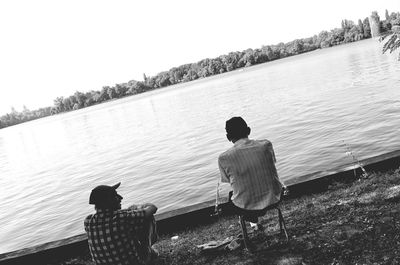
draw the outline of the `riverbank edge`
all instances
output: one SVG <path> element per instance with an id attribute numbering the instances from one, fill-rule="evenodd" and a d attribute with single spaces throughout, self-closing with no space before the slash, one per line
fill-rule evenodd
<path id="1" fill-rule="evenodd" d="M 87 239 L 86 234 L 82 234 L 76 236 L 43 244 L 36 246 L 6 253 L 0 255 L 0 264 L 13 264 L 42 263 L 53 258 L 61 259 L 81 255 L 88 253 Z M 341 166 L 293 178 L 285 183 L 288 187 L 290 191 L 289 198 L 293 198 L 308 194 L 326 191 L 329 185 L 334 182 L 352 182 L 362 174 L 362 170 L 359 164 L 350 163 Z M 156 215 L 156 218 L 160 234 L 168 233 L 193 225 L 210 222 L 214 218 L 210 217 L 214 210 L 215 200 L 209 201 L 174 210 Z M 360 161 L 361 165 L 368 171 L 373 172 L 385 171 L 398 168 L 400 165 L 400 150 L 390 152 L 369 158 Z M 228 198 L 222 198 L 220 207 L 223 209 Z"/>

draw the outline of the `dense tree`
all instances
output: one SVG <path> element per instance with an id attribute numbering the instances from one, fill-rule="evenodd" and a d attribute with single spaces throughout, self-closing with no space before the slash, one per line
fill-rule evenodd
<path id="1" fill-rule="evenodd" d="M 266 58 L 267 61 L 271 61 L 276 59 L 278 58 L 274 52 L 273 51 L 271 47 L 271 46 L 267 45 L 269 46 L 262 46 L 262 48 L 261 48 L 263 53 L 265 54 Z"/>
<path id="2" fill-rule="evenodd" d="M 299 49 L 302 49 L 302 43 L 301 46 L 298 42 L 298 40 L 294 40 L 296 41 L 287 42 L 289 43 L 284 44 L 283 49 L 282 48 L 280 49 L 281 51 L 283 50 L 285 51 L 281 53 L 284 54 L 285 54 L 284 57 L 294 55 L 301 53 L 299 51 Z"/>
<path id="3" fill-rule="evenodd" d="M 400 15 L 399 18 L 395 19 L 391 21 L 392 26 L 391 24 L 392 31 L 387 34 L 386 34 L 380 38 L 380 42 L 386 39 L 386 41 L 383 47 L 383 53 L 385 53 L 389 51 L 391 53 L 396 50 L 400 48 Z M 400 55 L 399 53 L 398 59 L 400 60 Z"/>
<path id="4" fill-rule="evenodd" d="M 65 111 L 64 100 L 64 98 L 62 97 L 57 97 L 54 101 L 54 107 L 57 112 L 57 113 Z"/>
<path id="5" fill-rule="evenodd" d="M 106 86 L 101 89 L 99 97 L 97 102 L 103 102 L 108 100 L 112 98 L 110 98 L 108 92 L 108 88 L 110 87 Z"/>
<path id="6" fill-rule="evenodd" d="M 372 11 L 371 15 L 371 19 L 375 20 L 377 22 L 381 21 L 380 20 L 380 18 L 377 11 Z"/>
<path id="7" fill-rule="evenodd" d="M 129 86 L 128 94 L 133 95 L 145 92 L 149 90 L 150 88 L 143 83 L 144 82 L 136 81 L 133 80 L 128 82 Z"/>
<path id="8" fill-rule="evenodd" d="M 122 83 L 124 84 L 117 84 L 115 85 L 115 89 L 116 97 L 119 98 L 126 96 L 126 94 L 129 89 L 129 88 L 126 83 Z"/>
<path id="9" fill-rule="evenodd" d="M 181 67 L 175 67 L 169 70 L 170 82 L 170 83 L 174 84 L 179 83 L 181 82 L 183 77 L 185 73 L 184 71 L 184 67 L 183 66 Z"/>
<path id="10" fill-rule="evenodd" d="M 184 75 L 183 80 L 185 82 L 191 81 L 195 80 L 199 78 L 197 71 L 196 71 L 193 69 L 189 69 L 189 71 Z"/>
<path id="11" fill-rule="evenodd" d="M 347 31 L 351 29 L 354 25 L 353 21 L 345 19 L 346 20 L 342 20 L 342 24 L 341 25 L 343 30 Z"/>
<path id="12" fill-rule="evenodd" d="M 73 109 L 73 107 L 74 103 L 72 103 L 70 98 L 68 96 L 67 98 L 63 98 L 63 103 L 62 101 L 64 108 L 65 111 L 69 111 Z"/>
<path id="13" fill-rule="evenodd" d="M 324 48 L 330 47 L 332 45 L 332 41 L 331 39 L 332 37 L 330 33 L 326 31 L 321 31 L 318 36 L 316 41 L 317 47 Z"/>
<path id="14" fill-rule="evenodd" d="M 395 20 L 397 19 L 400 18 L 400 12 L 394 13 L 396 12 L 392 12 L 390 16 L 390 21 L 393 26 L 394 19 Z"/>
<path id="15" fill-rule="evenodd" d="M 76 98 L 76 103 L 74 103 L 74 105 L 73 109 L 82 108 L 83 108 L 87 99 L 86 95 L 84 93 L 77 91 L 74 94 L 75 100 Z"/>

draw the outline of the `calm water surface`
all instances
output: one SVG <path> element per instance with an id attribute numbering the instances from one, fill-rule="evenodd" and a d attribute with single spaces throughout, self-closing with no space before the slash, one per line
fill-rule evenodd
<path id="1" fill-rule="evenodd" d="M 154 202 L 162 212 L 213 199 L 219 174 L 216 161 L 219 154 L 232 145 L 225 139 L 224 122 L 233 115 L 244 116 L 252 130 L 251 138 L 268 138 L 273 142 L 278 161 L 277 165 L 280 176 L 284 180 L 351 162 L 345 154 L 344 140 L 354 150 L 360 159 L 400 149 L 400 88 L 400 62 L 396 61 L 396 55 L 381 55 L 381 43 L 374 39 L 351 44 L 312 52 L 208 79 L 171 87 L 73 112 L 46 118 L 0 130 L 0 253 L 6 252 L 83 233 L 83 218 L 94 210 L 88 203 L 89 192 L 95 185 L 122 182 L 119 192 L 124 196 L 123 207 L 133 203 Z M 223 186 L 223 194 L 229 187 Z"/>

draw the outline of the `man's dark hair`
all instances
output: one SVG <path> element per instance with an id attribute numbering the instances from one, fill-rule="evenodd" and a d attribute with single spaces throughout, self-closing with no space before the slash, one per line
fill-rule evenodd
<path id="1" fill-rule="evenodd" d="M 227 137 L 230 141 L 234 139 L 238 140 L 239 139 L 248 137 L 250 133 L 250 129 L 247 125 L 247 124 L 242 117 L 232 117 L 232 118 L 226 121 L 226 125 L 225 127 L 227 135 Z"/>

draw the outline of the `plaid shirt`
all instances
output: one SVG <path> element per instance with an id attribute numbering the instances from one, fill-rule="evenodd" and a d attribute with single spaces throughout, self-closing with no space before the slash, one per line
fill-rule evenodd
<path id="1" fill-rule="evenodd" d="M 145 264 L 143 255 L 138 252 L 140 246 L 137 235 L 143 228 L 145 212 L 134 206 L 127 209 L 113 211 L 109 210 L 97 209 L 97 213 L 87 216 L 84 222 L 84 226 L 88 237 L 88 242 L 93 261 L 98 265 L 101 264 L 124 265 L 141 264 Z"/>
<path id="2" fill-rule="evenodd" d="M 271 142 L 267 140 L 251 140 L 246 137 L 235 142 L 233 147 L 224 152 L 219 156 L 218 161 L 222 182 L 227 182 L 231 184 L 233 191 L 232 201 L 237 207 L 248 210 L 261 210 L 279 201 L 282 189 L 282 185 L 279 179 L 275 165 L 276 160 L 274 151 Z"/>

